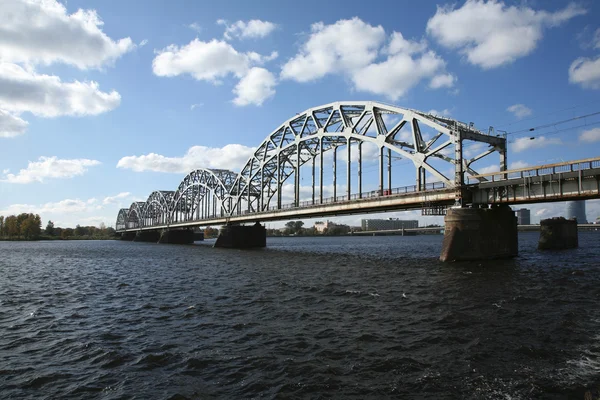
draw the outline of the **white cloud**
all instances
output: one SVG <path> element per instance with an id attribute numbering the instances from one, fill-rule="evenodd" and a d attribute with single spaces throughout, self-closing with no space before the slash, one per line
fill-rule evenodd
<path id="1" fill-rule="evenodd" d="M 195 38 L 187 45 L 181 47 L 171 45 L 159 51 L 153 61 L 153 71 L 156 76 L 171 77 L 188 73 L 196 79 L 218 84 L 221 79 L 231 74 L 239 78 L 243 77 L 252 65 L 260 65 L 277 57 L 277 52 L 273 53 L 269 56 L 263 56 L 254 52 L 241 53 L 234 49 L 229 43 L 213 39 L 208 43 Z"/>
<path id="2" fill-rule="evenodd" d="M 0 2 L 0 59 L 7 62 L 34 64 L 49 64 L 59 62 L 75 66 L 81 69 L 98 68 L 112 63 L 124 54 L 134 49 L 135 45 L 129 37 L 114 41 L 101 30 L 103 23 L 95 10 L 79 10 L 72 14 L 68 14 L 65 6 L 55 0 L 12 0 Z"/>
<path id="3" fill-rule="evenodd" d="M 427 32 L 445 47 L 458 50 L 465 55 L 470 63 L 486 69 L 494 68 L 514 61 L 531 53 L 543 36 L 543 29 L 557 26 L 576 16 L 585 14 L 586 10 L 572 3 L 563 9 L 555 12 L 537 11 L 525 6 L 506 6 L 503 1 L 492 0 L 488 1 L 476 0 L 469 0 L 461 7 L 456 10 L 454 5 L 438 6 L 436 13 L 427 23 Z"/>
<path id="4" fill-rule="evenodd" d="M 148 40 L 146 39 L 144 39 L 139 43 L 139 47 L 142 47 L 148 44 Z"/>
<path id="5" fill-rule="evenodd" d="M 190 110 L 192 110 L 192 111 L 197 108 L 203 107 L 204 103 L 195 103 L 190 106 Z"/>
<path id="6" fill-rule="evenodd" d="M 274 96 L 275 92 L 274 88 L 277 84 L 276 79 L 273 74 L 264 68 L 254 67 L 241 79 L 234 89 L 236 97 L 233 101 L 237 106 L 245 106 L 251 104 L 260 106 L 266 100 Z"/>
<path id="7" fill-rule="evenodd" d="M 79 199 L 67 199 L 57 202 L 51 202 L 40 205 L 20 204 L 14 204 L 9 206 L 5 209 L 0 211 L 0 214 L 7 215 L 14 215 L 22 213 L 36 213 L 41 215 L 49 213 L 69 213 L 89 211 L 90 209 L 90 205 L 87 201 L 83 201 Z"/>
<path id="8" fill-rule="evenodd" d="M 198 33 L 200 33 L 202 29 L 201 26 L 196 22 L 190 23 L 187 27 Z"/>
<path id="9" fill-rule="evenodd" d="M 456 80 L 455 76 L 451 74 L 441 74 L 433 77 L 430 82 L 429 87 L 432 89 L 444 88 L 448 88 L 453 86 Z"/>
<path id="10" fill-rule="evenodd" d="M 250 104 L 259 105 L 275 94 L 276 79 L 267 69 L 254 67 L 257 65 L 261 65 L 278 57 L 278 52 L 273 52 L 266 57 L 255 52 L 240 53 L 227 42 L 216 40 L 205 42 L 195 39 L 183 47 L 172 45 L 158 52 L 153 62 L 153 71 L 158 76 L 170 77 L 185 74 L 189 74 L 198 80 L 206 81 L 216 85 L 221 83 L 222 79 L 229 75 L 233 75 L 240 80 L 234 90 L 236 96 L 234 103 L 241 106 Z M 195 108 L 193 104 L 191 110 Z"/>
<path id="11" fill-rule="evenodd" d="M 519 160 L 509 164 L 509 169 L 518 169 L 525 168 L 529 166 L 529 163 L 526 162 L 521 160 Z"/>
<path id="12" fill-rule="evenodd" d="M 448 109 L 444 109 L 440 111 L 435 109 L 432 109 L 428 111 L 428 113 L 433 115 L 440 116 L 448 117 L 451 116 L 451 111 Z"/>
<path id="13" fill-rule="evenodd" d="M 0 109 L 0 138 L 9 138 L 21 135 L 27 130 L 28 122 L 16 116 L 7 113 Z"/>
<path id="14" fill-rule="evenodd" d="M 540 148 L 545 147 L 551 145 L 555 145 L 562 144 L 561 139 L 557 138 L 548 138 L 543 136 L 539 136 L 532 139 L 528 137 L 517 138 L 511 146 L 512 151 L 516 152 L 520 152 L 529 149 Z"/>
<path id="15" fill-rule="evenodd" d="M 14 113 L 29 112 L 42 117 L 54 117 L 64 115 L 73 115 L 77 116 L 90 115 L 96 115 L 114 109 L 120 104 L 121 96 L 115 90 L 109 93 L 100 91 L 97 82 L 84 82 L 76 81 L 69 83 L 62 82 L 60 78 L 56 76 L 37 74 L 31 70 L 27 70 L 15 64 L 5 63 L 0 63 L 0 108 Z"/>
<path id="16" fill-rule="evenodd" d="M 354 72 L 352 78 L 356 88 L 362 91 L 384 95 L 394 101 L 403 96 L 412 88 L 422 80 L 430 77 L 437 78 L 436 74 L 445 68 L 445 62 L 432 51 L 429 51 L 418 58 L 414 58 L 409 54 L 405 53 L 401 53 L 390 56 L 387 60 L 380 63 L 371 64 Z M 439 80 L 434 84 L 440 85 Z M 433 80 L 430 85 L 433 89 Z"/>
<path id="17" fill-rule="evenodd" d="M 385 39 L 385 32 L 382 26 L 373 27 L 356 17 L 350 20 L 341 20 L 331 25 L 325 25 L 321 22 L 313 24 L 311 28 L 312 33 L 297 55 L 288 61 L 282 68 L 281 76 L 285 79 L 291 79 L 301 82 L 307 82 L 321 78 L 330 73 L 341 72 L 350 72 L 366 66 L 376 59 L 379 50 Z"/>
<path id="18" fill-rule="evenodd" d="M 173 173 L 188 173 L 199 168 L 217 168 L 238 171 L 242 168 L 256 149 L 237 144 L 230 144 L 220 148 L 211 148 L 203 146 L 192 146 L 183 157 L 167 157 L 154 153 L 138 156 L 127 156 L 120 159 L 117 165 L 118 168 L 130 169 L 137 172 L 149 171 Z"/>
<path id="19" fill-rule="evenodd" d="M 249 38 L 264 38 L 274 31 L 277 27 L 277 25 L 268 21 L 257 20 L 243 21 L 239 20 L 231 25 L 228 24 L 226 20 L 221 19 L 216 22 L 220 25 L 224 25 L 226 29 L 224 36 L 228 41 L 234 38 L 244 39 Z"/>
<path id="20" fill-rule="evenodd" d="M 73 228 L 78 224 L 84 226 L 99 226 L 102 222 L 107 226 L 114 226 L 118 210 L 115 204 L 107 205 L 98 204 L 97 199 L 93 198 L 87 200 L 83 200 L 78 199 L 66 199 L 55 202 L 49 202 L 42 204 L 13 204 L 0 211 L 0 215 L 16 215 L 22 213 L 30 213 L 39 214 L 42 219 L 43 226 L 50 220 L 54 221 L 55 226 L 65 228 L 69 227 Z"/>
<path id="21" fill-rule="evenodd" d="M 118 194 L 117 195 L 105 197 L 103 201 L 103 204 L 109 204 L 116 203 L 120 200 L 122 200 L 130 197 L 131 196 L 131 192 L 122 192 Z M 96 199 L 91 199 L 95 202 Z"/>
<path id="22" fill-rule="evenodd" d="M 350 79 L 357 90 L 384 95 L 393 100 L 397 100 L 422 80 L 430 79 L 429 88 L 451 87 L 454 83 L 456 77 L 445 72 L 445 62 L 435 52 L 428 50 L 426 41 L 406 40 L 400 32 L 392 32 L 386 45 L 386 35 L 382 26 L 372 26 L 355 17 L 349 20 L 340 20 L 331 25 L 326 25 L 321 22 L 312 25 L 310 35 L 297 54 L 283 65 L 280 78 L 294 80 L 298 82 L 307 82 L 317 80 L 329 74 L 344 74 Z M 386 57 L 377 63 L 378 55 Z"/>
<path id="23" fill-rule="evenodd" d="M 600 141 L 600 128 L 595 128 L 584 131 L 579 137 L 580 142 L 581 141 L 588 142 L 595 142 Z"/>
<path id="24" fill-rule="evenodd" d="M 478 167 L 474 168 L 479 174 L 483 174 L 495 172 L 499 172 L 500 168 L 499 164 L 493 164 L 483 167 Z M 521 160 L 510 163 L 508 166 L 509 171 L 510 170 L 515 169 L 520 169 L 528 166 L 530 165 L 526 162 Z"/>
<path id="25" fill-rule="evenodd" d="M 578 84 L 585 88 L 600 89 L 600 55 L 594 59 L 586 58 L 578 58 L 572 63 L 569 69 L 569 81 L 572 83 Z"/>
<path id="26" fill-rule="evenodd" d="M 507 108 L 507 110 L 515 115 L 515 117 L 519 118 L 523 118 L 531 115 L 532 114 L 532 110 L 524 105 L 522 104 L 515 104 Z"/>
<path id="27" fill-rule="evenodd" d="M 35 182 L 42 182 L 47 178 L 71 178 L 83 174 L 87 171 L 87 167 L 100 165 L 100 161 L 87 159 L 59 159 L 56 156 L 52 157 L 40 157 L 37 162 L 29 162 L 26 169 L 21 169 L 17 175 L 8 173 L 0 181 L 11 183 L 16 183 L 25 184 Z"/>

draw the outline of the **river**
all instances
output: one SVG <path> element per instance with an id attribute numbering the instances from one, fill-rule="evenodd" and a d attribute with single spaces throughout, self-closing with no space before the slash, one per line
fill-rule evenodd
<path id="1" fill-rule="evenodd" d="M 540 253 L 536 248 L 538 233 L 520 233 L 520 256 L 511 260 L 442 264 L 438 260 L 442 237 L 438 235 L 403 237 L 268 238 L 267 249 L 250 251 L 215 249 L 207 243 L 186 246 L 104 241 L 0 242 L 0 399 L 239 399 L 243 398 L 444 399 L 583 399 L 586 390 L 592 390 L 596 399 L 600 378 L 600 234 L 580 231 L 580 249 Z"/>

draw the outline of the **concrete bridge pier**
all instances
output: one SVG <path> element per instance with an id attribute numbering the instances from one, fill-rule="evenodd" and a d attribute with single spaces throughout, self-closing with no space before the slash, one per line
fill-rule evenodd
<path id="1" fill-rule="evenodd" d="M 164 230 L 160 232 L 160 236 L 157 243 L 170 244 L 192 244 L 194 241 L 194 231 L 187 229 L 172 229 L 170 230 Z"/>
<path id="2" fill-rule="evenodd" d="M 566 219 L 562 217 L 547 219 L 540 221 L 540 236 L 538 244 L 538 249 L 543 250 L 559 249 L 578 248 L 578 232 L 577 221 L 574 219 Z"/>
<path id="3" fill-rule="evenodd" d="M 498 207 L 488 208 L 463 208 L 449 209 L 445 218 L 445 232 L 440 260 L 445 262 L 454 261 L 480 260 L 515 257 L 518 253 L 517 218 L 510 207 L 503 205 Z"/>
<path id="4" fill-rule="evenodd" d="M 160 237 L 160 232 L 158 231 L 137 231 L 134 238 L 133 239 L 134 242 L 146 242 L 157 243 Z"/>
<path id="5" fill-rule="evenodd" d="M 132 241 L 134 240 L 136 236 L 136 232 L 128 231 L 129 232 L 125 232 L 121 233 L 120 240 L 127 241 Z"/>
<path id="6" fill-rule="evenodd" d="M 219 236 L 215 242 L 214 247 L 227 248 L 235 248 L 239 249 L 250 248 L 262 248 L 266 247 L 266 229 L 258 222 L 252 226 L 234 225 L 229 224 L 221 228 Z"/>

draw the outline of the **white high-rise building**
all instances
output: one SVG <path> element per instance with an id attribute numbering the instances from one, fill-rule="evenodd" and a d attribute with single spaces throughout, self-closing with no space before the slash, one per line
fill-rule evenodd
<path id="1" fill-rule="evenodd" d="M 586 211 L 585 204 L 585 200 L 581 200 L 577 201 L 571 201 L 567 202 L 567 218 L 570 219 L 575 218 L 578 224 L 583 224 L 587 223 Z"/>

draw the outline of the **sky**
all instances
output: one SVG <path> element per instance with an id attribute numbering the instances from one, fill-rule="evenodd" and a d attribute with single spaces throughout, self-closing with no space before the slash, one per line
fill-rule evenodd
<path id="1" fill-rule="evenodd" d="M 573 1 L 382 1 L 374 3 L 350 0 L 340 1 L 164 1 L 126 2 L 114 0 L 0 0 L 0 216 L 32 211 L 60 226 L 114 224 L 118 211 L 136 201 L 145 201 L 153 190 L 175 190 L 186 174 L 197 168 L 224 168 L 239 172 L 256 147 L 282 123 L 298 113 L 315 106 L 343 100 L 378 101 L 471 122 L 485 132 L 490 126 L 509 135 L 508 167 L 517 168 L 600 156 L 600 3 L 591 0 Z M 564 203 L 531 204 L 533 221 L 566 214 Z M 420 211 L 371 215 L 367 218 L 417 218 L 424 224 L 440 222 L 440 218 L 421 217 Z M 414 184 L 415 170 L 411 163 L 398 163 L 397 183 Z M 588 221 L 600 216 L 600 201 L 587 201 Z M 499 163 L 496 159 L 478 163 L 479 172 L 493 171 Z M 332 219 L 359 226 L 362 215 Z"/>

